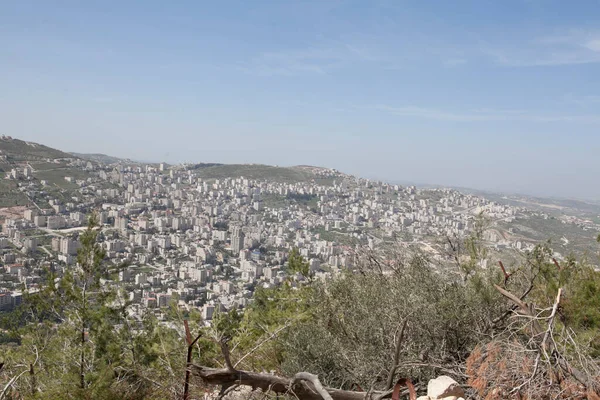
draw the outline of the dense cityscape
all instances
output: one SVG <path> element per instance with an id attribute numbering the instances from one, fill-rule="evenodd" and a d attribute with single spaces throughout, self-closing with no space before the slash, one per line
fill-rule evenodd
<path id="1" fill-rule="evenodd" d="M 378 248 L 386 242 L 418 248 L 431 258 L 444 262 L 450 245 L 444 238 L 464 238 L 473 233 L 476 218 L 483 216 L 490 222 L 481 239 L 489 247 L 497 251 L 523 252 L 532 249 L 535 243 L 501 230 L 496 223 L 510 223 L 528 211 L 524 208 L 504 205 L 451 189 L 422 189 L 357 178 L 335 170 L 306 166 L 297 168 L 311 177 L 305 181 L 283 182 L 277 176 L 254 179 L 237 176 L 215 179 L 200 178 L 198 171 L 209 166 L 150 164 L 108 164 L 76 158 L 42 160 L 48 164 L 61 163 L 74 171 L 85 171 L 90 177 L 79 180 L 67 175 L 60 177 L 74 186 L 70 199 L 60 200 L 49 193 L 50 182 L 35 178 L 36 172 L 30 162 L 15 163 L 3 179 L 14 181 L 31 202 L 29 206 L 6 208 L 0 240 L 4 273 L 0 282 L 0 310 L 10 310 L 21 303 L 23 291 L 35 292 L 43 282 L 40 272 L 47 268 L 59 273 L 75 266 L 79 245 L 78 236 L 85 227 L 89 213 L 97 212 L 101 226 L 101 240 L 109 264 L 121 267 L 117 275 L 104 279 L 104 284 L 124 288 L 134 305 L 131 309 L 132 317 L 139 317 L 149 310 L 161 319 L 167 307 L 173 304 L 185 310 L 198 309 L 208 325 L 215 312 L 243 308 L 251 301 L 255 287 L 275 287 L 288 278 L 294 281 L 305 279 L 301 275 L 291 276 L 285 264 L 293 248 L 308 261 L 312 277 L 326 279 L 345 269 L 352 269 L 357 248 Z M 577 224 L 582 220 L 572 218 L 562 223 Z"/>

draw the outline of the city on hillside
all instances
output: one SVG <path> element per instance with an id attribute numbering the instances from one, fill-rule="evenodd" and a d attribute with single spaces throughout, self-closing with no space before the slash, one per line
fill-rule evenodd
<path id="1" fill-rule="evenodd" d="M 306 278 L 288 270 L 287 261 L 291 251 L 296 251 L 308 261 L 312 278 L 324 279 L 353 268 L 357 251 L 395 245 L 419 250 L 441 265 L 449 259 L 453 239 L 463 239 L 476 233 L 477 221 L 485 220 L 485 229 L 479 232 L 481 243 L 507 260 L 532 249 L 537 241 L 518 232 L 519 221 L 536 218 L 542 221 L 555 218 L 541 212 L 499 203 L 451 189 L 426 189 L 358 178 L 332 169 L 304 166 L 293 169 L 299 175 L 287 176 L 292 169 L 270 167 L 268 174 L 256 174 L 256 166 L 248 165 L 223 172 L 232 176 L 218 177 L 214 171 L 228 167 L 208 164 L 187 165 L 141 164 L 119 160 L 85 159 L 62 153 L 61 158 L 23 157 L 6 151 L 0 154 L 5 164 L 4 182 L 14 184 L 14 191 L 27 198 L 23 205 L 1 208 L 0 261 L 3 271 L 0 281 L 0 310 L 11 310 L 22 302 L 24 291 L 35 292 L 43 282 L 42 271 L 49 269 L 59 275 L 76 264 L 80 233 L 86 229 L 88 215 L 97 213 L 101 227 L 100 239 L 109 264 L 121 267 L 113 276 L 104 278 L 103 284 L 125 288 L 134 319 L 152 311 L 160 320 L 172 304 L 184 310 L 200 310 L 204 321 L 209 324 L 215 312 L 242 309 L 248 305 L 256 287 L 275 287 L 285 282 L 297 283 Z M 600 225 L 581 218 L 564 216 L 556 222 L 587 234 L 600 229 Z M 16 143 L 16 139 L 3 136 L 0 144 Z M 39 145 L 18 141 L 26 148 Z"/>

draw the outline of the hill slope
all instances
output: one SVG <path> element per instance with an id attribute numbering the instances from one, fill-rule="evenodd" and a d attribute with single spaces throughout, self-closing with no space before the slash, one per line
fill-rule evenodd
<path id="1" fill-rule="evenodd" d="M 42 161 L 49 159 L 65 159 L 74 158 L 73 155 L 36 143 L 24 141 L 5 136 L 0 136 L 0 156 L 5 156 L 7 162 Z"/>
<path id="2" fill-rule="evenodd" d="M 225 164 L 221 165 L 204 166 L 196 169 L 196 173 L 202 178 L 207 179 L 223 179 L 229 177 L 242 177 L 250 179 L 263 179 L 267 178 L 274 181 L 293 183 L 310 180 L 315 178 L 314 174 L 308 171 L 293 167 L 280 167 L 257 164 Z"/>
<path id="3" fill-rule="evenodd" d="M 92 177 L 91 173 L 77 166 L 78 158 L 68 153 L 40 144 L 21 140 L 5 136 L 0 136 L 0 207 L 8 207 L 31 204 L 31 200 L 24 192 L 39 193 L 43 192 L 48 193 L 57 198 L 68 196 L 78 189 L 78 185 L 71 181 L 67 181 L 64 177 L 69 177 L 75 180 L 85 180 Z M 7 176 L 13 169 L 17 171 L 17 179 L 7 179 Z M 23 172 L 27 167 L 31 174 L 28 178 Z M 43 180 L 46 185 L 41 185 Z"/>
<path id="4" fill-rule="evenodd" d="M 69 154 L 75 157 L 87 160 L 105 164 L 113 164 L 126 162 L 127 163 L 131 163 L 132 161 L 128 159 L 123 159 L 103 154 L 95 153 L 90 154 L 82 153 L 70 152 Z"/>

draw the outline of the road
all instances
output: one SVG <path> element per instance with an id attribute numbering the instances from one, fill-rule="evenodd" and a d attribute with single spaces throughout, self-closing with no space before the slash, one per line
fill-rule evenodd
<path id="1" fill-rule="evenodd" d="M 77 227 L 65 229 L 54 229 L 56 230 L 45 228 L 40 228 L 40 230 L 42 230 L 48 233 L 49 234 L 66 234 L 74 232 L 83 231 L 87 229 L 86 225 L 81 227 Z"/>
<path id="2" fill-rule="evenodd" d="M 51 257 L 55 257 L 54 256 L 45 246 L 38 246 L 42 249 Z"/>

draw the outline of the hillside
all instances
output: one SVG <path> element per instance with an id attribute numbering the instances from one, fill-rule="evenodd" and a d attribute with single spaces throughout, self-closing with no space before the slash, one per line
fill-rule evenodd
<path id="1" fill-rule="evenodd" d="M 267 178 L 271 180 L 279 182 L 294 183 L 310 180 L 316 177 L 312 172 L 293 167 L 280 167 L 257 164 L 228 164 L 224 165 L 213 165 L 196 168 L 196 172 L 198 176 L 204 179 L 223 179 L 229 177 L 238 177 L 242 176 L 249 179 L 263 179 Z"/>
<path id="2" fill-rule="evenodd" d="M 132 161 L 128 159 L 124 159 L 103 154 L 95 153 L 88 154 L 86 153 L 82 153 L 70 152 L 69 154 L 75 157 L 95 162 L 106 164 L 128 163 L 132 163 Z"/>
<path id="3" fill-rule="evenodd" d="M 10 172 L 13 168 L 17 168 L 23 164 L 39 162 L 45 162 L 49 160 L 64 159 L 71 158 L 70 154 L 39 144 L 20 140 L 4 135 L 0 137 L 0 178 L 0 207 L 27 205 L 29 201 L 26 195 L 18 190 L 19 186 L 17 181 L 4 179 L 5 175 Z"/>
<path id="4" fill-rule="evenodd" d="M 72 155 L 59 150 L 54 149 L 47 146 L 36 143 L 24 141 L 6 136 L 0 136 L 0 158 L 4 158 L 5 162 L 41 161 L 49 159 L 66 159 L 73 158 Z"/>
<path id="5" fill-rule="evenodd" d="M 18 206 L 31 204 L 31 200 L 42 206 L 46 206 L 42 192 L 57 198 L 68 198 L 73 191 L 79 188 L 74 180 L 86 180 L 94 175 L 77 164 L 81 164 L 81 160 L 71 154 L 37 143 L 24 141 L 6 136 L 0 136 L 0 207 Z M 17 177 L 7 178 L 13 169 L 17 172 Z M 28 176 L 23 175 L 26 168 L 32 173 Z M 70 177 L 73 181 L 67 181 L 65 177 Z M 24 193 L 29 192 L 29 197 Z"/>

